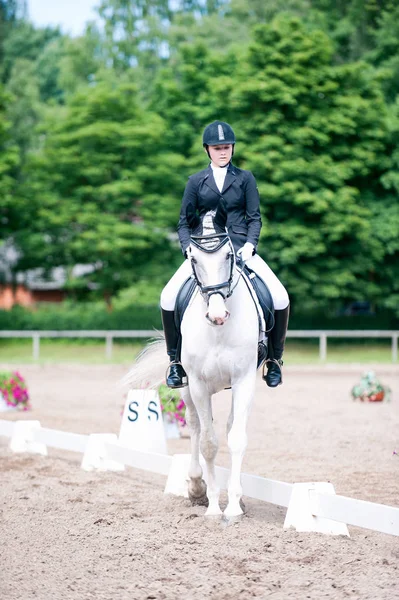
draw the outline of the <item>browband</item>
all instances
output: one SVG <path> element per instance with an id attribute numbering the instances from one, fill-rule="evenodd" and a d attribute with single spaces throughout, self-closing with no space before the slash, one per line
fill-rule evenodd
<path id="1" fill-rule="evenodd" d="M 228 233 L 214 233 L 216 234 L 200 235 L 191 236 L 191 241 L 194 246 L 207 253 L 211 253 L 215 252 L 221 248 L 225 244 L 230 240 Z M 220 239 L 219 243 L 211 248 L 207 247 L 203 244 L 207 244 L 213 240 L 219 239 Z"/>

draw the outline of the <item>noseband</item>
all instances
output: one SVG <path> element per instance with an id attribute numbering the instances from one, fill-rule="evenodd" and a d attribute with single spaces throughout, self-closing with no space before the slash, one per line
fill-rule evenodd
<path id="1" fill-rule="evenodd" d="M 216 252 L 226 244 L 229 243 L 230 247 L 229 257 L 230 261 L 230 271 L 228 280 L 218 284 L 208 286 L 204 286 L 199 279 L 195 266 L 194 258 L 191 258 L 191 264 L 195 280 L 203 296 L 208 302 L 211 295 L 216 294 L 220 294 L 225 299 L 231 296 L 232 292 L 232 286 L 234 267 L 234 253 L 230 239 L 227 233 L 216 233 L 214 234 L 195 236 L 191 235 L 191 243 L 202 251 L 208 253 L 208 254 Z M 221 290 L 227 287 L 227 294 L 224 294 Z M 214 245 L 211 243 L 219 239 L 219 242 Z"/>

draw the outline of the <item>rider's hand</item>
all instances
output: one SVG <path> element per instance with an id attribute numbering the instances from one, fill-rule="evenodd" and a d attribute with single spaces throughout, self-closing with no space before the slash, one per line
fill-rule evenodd
<path id="1" fill-rule="evenodd" d="M 237 252 L 237 256 L 240 256 L 243 262 L 245 262 L 249 260 L 254 254 L 255 253 L 255 249 L 253 244 L 249 242 L 246 242 L 243 247 L 238 250 Z"/>

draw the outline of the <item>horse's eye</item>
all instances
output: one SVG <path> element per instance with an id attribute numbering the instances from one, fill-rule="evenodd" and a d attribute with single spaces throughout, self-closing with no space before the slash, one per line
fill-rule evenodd
<path id="1" fill-rule="evenodd" d="M 192 256 L 191 260 L 193 264 L 197 264 L 197 260 L 193 257 Z"/>
<path id="2" fill-rule="evenodd" d="M 226 260 L 229 260 L 231 255 L 231 254 L 229 251 L 226 256 Z"/>

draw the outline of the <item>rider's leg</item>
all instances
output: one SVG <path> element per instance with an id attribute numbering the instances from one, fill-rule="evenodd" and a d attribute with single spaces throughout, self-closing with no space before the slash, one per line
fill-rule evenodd
<path id="1" fill-rule="evenodd" d="M 282 373 L 281 368 L 283 364 L 282 358 L 283 354 L 289 317 L 289 304 L 285 309 L 279 310 L 275 310 L 274 315 L 274 325 L 270 335 L 270 350 L 267 361 L 268 369 L 267 374 L 263 377 L 269 387 L 275 387 L 282 383 Z"/>
<path id="2" fill-rule="evenodd" d="M 272 296 L 275 310 L 274 315 L 275 323 L 269 337 L 268 368 L 267 373 L 264 378 L 269 387 L 275 387 L 282 383 L 282 375 L 281 368 L 283 364 L 282 358 L 283 354 L 289 316 L 289 297 L 287 292 L 275 274 L 259 255 L 254 255 L 246 264 L 257 273 L 265 282 L 269 289 Z"/>
<path id="3" fill-rule="evenodd" d="M 171 363 L 166 383 L 170 388 L 179 388 L 187 385 L 187 376 L 181 364 L 175 362 L 178 346 L 180 334 L 175 325 L 175 317 L 174 312 L 177 295 L 181 286 L 184 282 L 191 274 L 191 265 L 187 259 L 175 273 L 163 290 L 161 296 L 161 313 L 167 350 Z"/>

